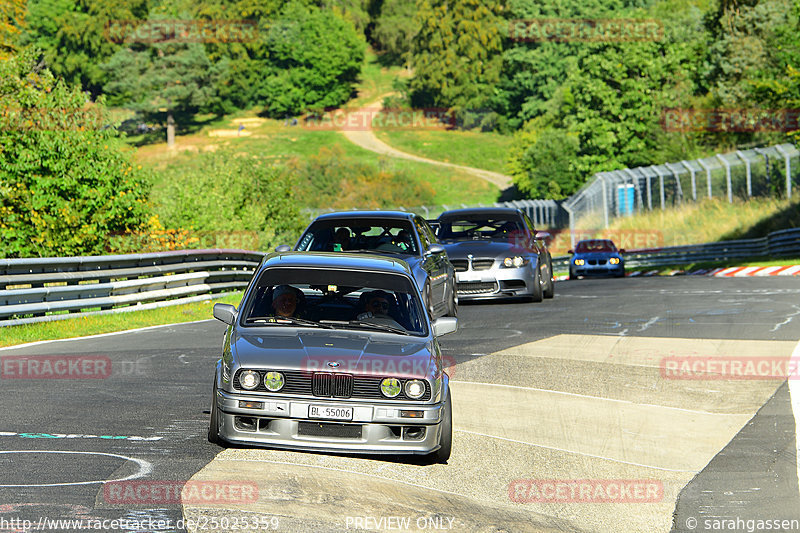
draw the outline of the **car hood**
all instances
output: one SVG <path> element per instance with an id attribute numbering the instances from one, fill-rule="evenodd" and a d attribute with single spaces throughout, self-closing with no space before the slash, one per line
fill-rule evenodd
<path id="1" fill-rule="evenodd" d="M 574 258 L 595 259 L 603 259 L 613 257 L 620 257 L 619 252 L 587 252 L 585 253 L 578 253 L 574 254 Z"/>
<path id="2" fill-rule="evenodd" d="M 476 257 L 494 257 L 526 253 L 527 251 L 511 242 L 499 241 L 478 240 L 474 241 L 470 240 L 443 244 L 450 259 L 466 259 L 470 254 Z"/>
<path id="3" fill-rule="evenodd" d="M 312 371 L 319 370 L 347 372 L 352 374 L 424 378 L 429 376 L 432 356 L 428 339 L 386 339 L 387 335 L 350 331 L 335 331 L 329 330 L 296 332 L 292 334 L 280 335 L 263 331 L 244 334 L 237 337 L 233 345 L 234 363 L 237 367 L 285 370 L 301 370 Z M 340 363 L 338 367 L 329 367 L 328 362 Z"/>

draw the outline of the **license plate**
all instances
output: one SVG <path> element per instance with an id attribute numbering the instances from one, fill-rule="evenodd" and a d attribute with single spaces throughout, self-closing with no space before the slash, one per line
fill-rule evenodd
<path id="1" fill-rule="evenodd" d="M 328 406 L 324 405 L 309 405 L 309 418 L 324 419 L 347 420 L 352 420 L 353 416 L 353 408 L 351 407 Z"/>
<path id="2" fill-rule="evenodd" d="M 481 282 L 481 277 L 480 273 L 466 272 L 462 273 L 460 272 L 456 274 L 456 282 Z"/>

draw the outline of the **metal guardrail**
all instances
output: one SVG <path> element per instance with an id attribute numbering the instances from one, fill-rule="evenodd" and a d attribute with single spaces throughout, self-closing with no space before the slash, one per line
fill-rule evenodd
<path id="1" fill-rule="evenodd" d="M 646 267 L 654 267 L 685 264 L 708 261 L 721 261 L 741 258 L 764 257 L 800 257 L 800 228 L 773 231 L 767 237 L 753 239 L 724 241 L 694 245 L 667 247 L 656 249 L 626 251 L 624 256 L 626 268 Z M 553 270 L 568 270 L 570 255 L 553 258 Z"/>
<path id="2" fill-rule="evenodd" d="M 111 312 L 125 306 L 136 306 L 146 302 L 183 303 L 188 297 L 241 290 L 246 287 L 264 254 L 241 250 L 207 249 L 141 254 L 56 258 L 0 259 L 0 326 L 62 319 L 93 309 Z M 69 314 L 51 314 L 60 312 Z"/>

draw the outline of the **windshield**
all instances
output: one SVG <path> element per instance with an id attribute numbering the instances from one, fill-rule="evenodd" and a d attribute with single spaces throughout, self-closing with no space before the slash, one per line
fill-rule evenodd
<path id="1" fill-rule="evenodd" d="M 317 269 L 300 269 L 272 268 L 262 272 L 243 306 L 244 312 L 242 322 L 244 326 L 296 325 L 301 326 L 342 329 L 379 330 L 412 335 L 427 335 L 427 328 L 423 309 L 410 279 L 397 274 Z"/>
<path id="2" fill-rule="evenodd" d="M 302 251 L 360 252 L 369 251 L 409 255 L 417 255 L 419 250 L 413 231 L 411 223 L 407 220 L 365 219 L 354 219 L 350 220 L 323 220 L 314 222 L 308 229 L 301 239 L 295 250 Z"/>
<path id="3" fill-rule="evenodd" d="M 605 252 L 613 252 L 618 251 L 612 241 L 608 240 L 588 240 L 586 241 L 582 241 L 578 243 L 575 249 L 576 253 Z"/>
<path id="4" fill-rule="evenodd" d="M 440 241 L 478 240 L 482 239 L 497 240 L 508 240 L 511 236 L 524 234 L 524 227 L 522 221 L 515 217 L 507 216 L 470 216 L 439 220 L 439 228 L 437 234 Z"/>

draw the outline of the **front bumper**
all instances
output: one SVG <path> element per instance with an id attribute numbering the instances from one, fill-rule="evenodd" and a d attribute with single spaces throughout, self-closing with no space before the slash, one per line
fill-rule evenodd
<path id="1" fill-rule="evenodd" d="M 613 265 L 607 263 L 603 265 L 585 265 L 579 266 L 571 265 L 570 274 L 572 277 L 583 276 L 587 277 L 592 276 L 623 276 L 625 270 L 624 263 Z"/>
<path id="2" fill-rule="evenodd" d="M 494 267 L 488 270 L 456 272 L 456 284 L 459 301 L 466 300 L 519 297 L 526 297 L 534 294 L 534 281 L 535 275 L 532 264 L 516 268 Z"/>
<path id="3" fill-rule="evenodd" d="M 219 436 L 230 443 L 255 444 L 279 448 L 314 451 L 331 451 L 351 453 L 427 454 L 439 449 L 443 404 L 375 403 L 360 401 L 339 401 L 323 398 L 313 400 L 305 398 L 269 397 L 218 391 L 216 399 L 220 423 Z M 334 420 L 312 419 L 308 417 L 310 404 L 353 408 L 353 420 L 345 422 Z M 400 418 L 400 410 L 423 411 L 423 418 Z M 264 402 L 264 409 L 240 408 L 239 401 Z"/>

